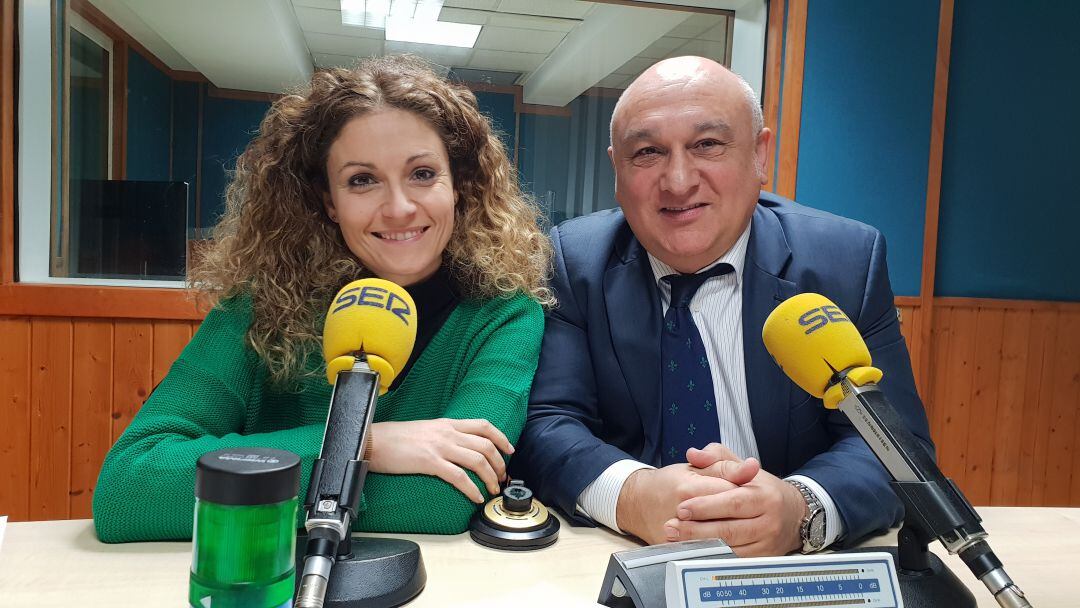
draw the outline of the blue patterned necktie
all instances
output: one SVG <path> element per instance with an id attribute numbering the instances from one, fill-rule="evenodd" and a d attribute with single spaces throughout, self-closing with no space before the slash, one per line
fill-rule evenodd
<path id="1" fill-rule="evenodd" d="M 711 372 L 703 342 L 689 308 L 693 296 L 707 279 L 733 272 L 731 264 L 721 263 L 701 273 L 668 275 L 662 278 L 671 286 L 670 306 L 665 316 L 661 337 L 662 387 L 661 462 L 663 466 L 685 461 L 686 450 L 690 447 L 700 448 L 714 441 L 720 442 L 720 432 Z"/>

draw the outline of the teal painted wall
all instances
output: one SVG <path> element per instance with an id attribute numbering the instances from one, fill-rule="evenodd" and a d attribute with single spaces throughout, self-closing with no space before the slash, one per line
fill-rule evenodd
<path id="1" fill-rule="evenodd" d="M 521 114 L 519 121 L 520 138 L 518 156 L 518 165 L 523 188 L 536 198 L 553 224 L 569 218 L 616 206 L 614 195 L 614 173 L 608 155 L 610 118 L 616 101 L 615 97 L 583 96 L 577 98 L 568 105 L 572 113 L 570 117 L 530 114 Z"/>
<path id="2" fill-rule="evenodd" d="M 808 7 L 796 198 L 800 203 L 870 224 L 883 232 L 888 245 L 888 261 L 893 290 L 898 295 L 918 295 L 920 287 L 924 222 L 939 4 L 937 0 L 915 0 L 907 2 L 852 2 L 841 0 L 814 0 Z"/>
<path id="3" fill-rule="evenodd" d="M 195 216 L 195 191 L 197 183 L 198 133 L 198 118 L 201 84 L 179 81 L 173 81 L 173 114 L 172 118 L 173 132 L 172 159 L 171 171 L 172 180 L 188 183 L 188 214 L 189 238 L 198 238 L 192 231 L 196 225 Z"/>
<path id="4" fill-rule="evenodd" d="M 269 106 L 267 102 L 224 99 L 208 96 L 205 84 L 173 80 L 150 63 L 137 52 L 129 50 L 127 101 L 127 147 L 126 180 L 179 181 L 188 183 L 188 218 L 189 238 L 198 237 L 194 229 L 213 227 L 223 210 L 223 194 L 235 159 L 248 143 Z M 202 112 L 202 139 L 200 148 L 200 112 Z M 201 188 L 197 190 L 201 176 Z"/>
<path id="5" fill-rule="evenodd" d="M 506 93 L 475 92 L 479 108 L 489 119 L 493 128 L 500 138 L 512 163 L 515 148 L 517 144 L 515 136 L 516 126 L 515 95 Z"/>
<path id="6" fill-rule="evenodd" d="M 127 180 L 168 181 L 170 168 L 172 93 L 172 80 L 137 52 L 128 50 L 127 97 L 127 145 L 125 175 Z"/>
<path id="7" fill-rule="evenodd" d="M 224 211 L 224 193 L 229 180 L 229 174 L 235 167 L 235 161 L 258 131 L 258 126 L 269 107 L 269 102 L 241 100 L 204 96 L 202 101 L 203 113 L 200 202 L 200 225 L 205 228 L 214 226 Z"/>
<path id="8" fill-rule="evenodd" d="M 953 296 L 1080 301 L 1080 243 L 1075 235 L 1080 222 L 1080 174 L 1076 144 L 1080 139 L 1080 68 L 1080 39 L 1074 30 L 1080 21 L 1080 2 L 1007 2 L 1003 0 L 958 0 L 955 4 L 942 178 L 936 295 Z"/>
<path id="9" fill-rule="evenodd" d="M 1080 39 L 1071 31 L 1080 18 L 1080 3 L 1038 2 L 1017 4 L 1003 0 L 955 0 L 946 124 L 943 153 L 935 296 L 1080 301 L 1080 247 L 1072 234 L 1080 223 L 1080 177 L 1073 148 L 1080 135 L 1080 72 L 1071 65 L 1080 54 Z M 808 8 L 797 192 L 798 202 L 873 224 L 885 234 L 889 245 L 889 265 L 894 291 L 899 295 L 919 295 L 939 1 L 917 0 L 901 3 L 814 0 Z"/>
<path id="10" fill-rule="evenodd" d="M 521 142 L 518 152 L 519 176 L 523 189 L 531 194 L 544 209 L 549 221 L 554 225 L 568 217 L 564 207 L 569 173 L 570 117 L 530 114 L 521 114 L 520 119 Z"/>

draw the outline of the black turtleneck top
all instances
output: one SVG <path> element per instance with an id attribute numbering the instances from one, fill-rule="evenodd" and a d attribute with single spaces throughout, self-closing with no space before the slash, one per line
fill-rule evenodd
<path id="1" fill-rule="evenodd" d="M 415 345 L 406 364 L 390 386 L 390 390 L 396 389 L 410 371 L 413 364 L 443 325 L 460 301 L 460 291 L 456 283 L 444 267 L 440 266 L 436 273 L 423 281 L 404 287 L 415 303 L 418 322 Z"/>

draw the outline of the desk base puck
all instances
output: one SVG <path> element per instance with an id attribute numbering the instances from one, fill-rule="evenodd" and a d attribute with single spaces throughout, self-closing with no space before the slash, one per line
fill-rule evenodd
<path id="1" fill-rule="evenodd" d="M 519 480 L 512 480 L 503 490 L 500 496 L 493 498 L 474 515 L 470 523 L 470 535 L 477 543 L 494 549 L 514 551 L 525 551 L 539 549 L 549 546 L 557 540 L 560 527 L 560 523 L 540 501 L 534 499 L 531 491 Z"/>
<path id="2" fill-rule="evenodd" d="M 498 527 L 485 518 L 483 511 L 479 511 L 474 516 L 470 524 L 470 535 L 475 542 L 494 549 L 513 551 L 526 551 L 540 549 L 550 546 L 557 540 L 560 527 L 560 522 L 554 516 L 549 516 L 547 522 L 539 528 L 525 531 L 519 530 L 509 530 Z"/>

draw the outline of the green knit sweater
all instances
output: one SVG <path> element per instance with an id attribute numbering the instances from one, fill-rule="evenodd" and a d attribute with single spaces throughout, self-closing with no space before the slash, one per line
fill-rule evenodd
<path id="1" fill-rule="evenodd" d="M 303 380 L 298 390 L 278 390 L 267 381 L 267 369 L 246 343 L 245 335 L 252 318 L 249 298 L 233 298 L 212 310 L 166 376 L 107 455 L 94 493 L 93 512 L 98 537 L 105 542 L 191 539 L 193 526 L 195 462 L 203 453 L 224 448 L 261 446 L 289 450 L 301 456 L 303 467 L 300 497 L 305 495 L 312 463 L 320 449 L 332 389 L 321 373 Z M 486 418 L 502 431 L 512 443 L 517 441 L 524 424 L 527 398 L 538 359 L 544 324 L 541 306 L 523 294 L 509 299 L 463 300 L 452 312 L 396 389 L 378 399 L 374 422 L 440 418 Z M 460 492 L 437 477 L 422 475 L 392 475 L 372 473 L 367 476 L 361 509 L 353 529 L 386 532 L 451 534 L 464 532 L 476 506 Z M 308 370 L 323 367 L 321 355 L 309 357 Z M 470 472 L 479 489 L 487 496 L 484 484 Z"/>

